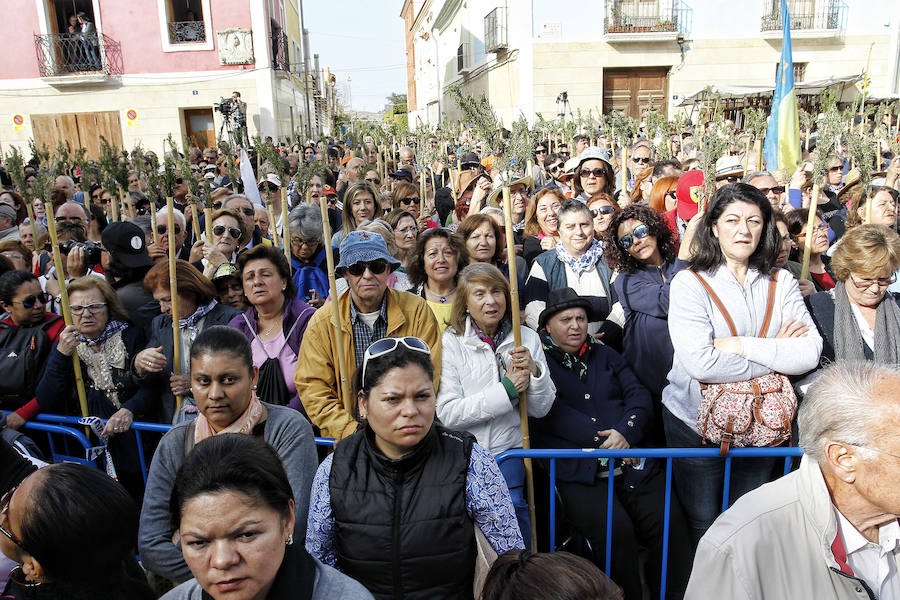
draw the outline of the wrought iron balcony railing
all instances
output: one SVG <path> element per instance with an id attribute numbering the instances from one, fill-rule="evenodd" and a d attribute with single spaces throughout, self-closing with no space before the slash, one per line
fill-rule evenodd
<path id="1" fill-rule="evenodd" d="M 174 44 L 179 43 L 206 42 L 205 27 L 204 21 L 180 21 L 178 22 L 169 22 L 168 25 L 170 43 Z"/>
<path id="2" fill-rule="evenodd" d="M 791 30 L 795 31 L 810 30 L 836 30 L 841 28 L 842 5 L 834 0 L 788 0 L 789 21 Z M 761 32 L 782 30 L 781 1 L 763 0 L 763 15 L 761 21 Z"/>
<path id="3" fill-rule="evenodd" d="M 612 0 L 610 9 L 605 21 L 604 32 L 608 34 L 623 33 L 632 34 L 637 33 L 674 32 L 678 31 L 678 20 L 673 1 L 667 0 L 658 0 L 654 1 L 642 0 L 638 2 L 626 0 Z"/>
<path id="4" fill-rule="evenodd" d="M 108 75 L 122 75 L 122 60 L 121 45 L 116 41 L 103 34 L 65 34 L 34 35 L 34 41 L 40 77 L 55 77 L 76 74 L 102 73 Z"/>
<path id="5" fill-rule="evenodd" d="M 288 36 L 282 32 L 272 32 L 273 69 L 282 71 L 290 72 L 290 61 Z"/>

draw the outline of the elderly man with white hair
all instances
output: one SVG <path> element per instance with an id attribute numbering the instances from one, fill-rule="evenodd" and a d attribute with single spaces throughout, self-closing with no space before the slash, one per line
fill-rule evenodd
<path id="1" fill-rule="evenodd" d="M 700 541 L 685 598 L 771 599 L 810 598 L 821 600 L 853 598 L 879 600 L 900 598 L 900 435 L 896 434 L 900 417 L 900 367 L 869 362 L 843 362 L 830 366 L 812 385 L 801 406 L 798 418 L 800 445 L 805 453 L 797 471 L 744 495 L 716 521 Z"/>
<path id="2" fill-rule="evenodd" d="M 166 259 L 168 255 L 168 207 L 164 206 L 157 211 L 156 216 L 156 228 L 158 239 L 158 244 L 148 243 L 148 249 L 149 255 L 154 261 L 159 260 Z M 188 252 L 183 252 L 184 248 L 184 243 L 187 237 L 186 219 L 183 213 L 178 208 L 173 208 L 175 235 L 174 233 L 176 258 L 188 259 Z M 148 242 L 152 242 L 152 237 L 148 237 Z M 185 250 L 189 251 L 189 247 Z"/>

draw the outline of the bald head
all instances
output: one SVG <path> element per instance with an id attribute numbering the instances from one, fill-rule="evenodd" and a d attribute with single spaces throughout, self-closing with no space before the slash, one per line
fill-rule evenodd
<path id="1" fill-rule="evenodd" d="M 73 180 L 70 176 L 60 175 L 55 179 L 54 189 L 59 190 L 64 192 L 67 200 L 71 200 L 74 196 L 75 192 L 75 185 Z"/>
<path id="2" fill-rule="evenodd" d="M 86 228 L 89 221 L 89 215 L 82 205 L 72 201 L 67 201 L 61 205 L 55 212 L 55 218 L 56 222 L 67 221 L 82 223 Z"/>
<path id="3" fill-rule="evenodd" d="M 401 166 L 406 165 L 410 166 L 414 164 L 415 160 L 415 156 L 413 151 L 409 146 L 405 146 L 400 149 L 399 156 L 399 161 Z"/>
<path id="4" fill-rule="evenodd" d="M 350 183 L 355 183 L 359 178 L 359 169 L 366 163 L 361 157 L 354 157 L 349 160 L 346 165 L 347 178 Z"/>

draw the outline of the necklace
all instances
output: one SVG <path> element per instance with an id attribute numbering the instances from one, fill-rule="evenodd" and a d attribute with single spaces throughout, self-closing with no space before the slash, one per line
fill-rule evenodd
<path id="1" fill-rule="evenodd" d="M 435 292 L 431 291 L 425 283 L 425 291 L 433 296 L 439 296 L 439 302 L 443 304 L 447 302 L 447 297 L 453 295 L 456 290 L 456 286 L 445 295 L 440 295 Z"/>
<path id="2" fill-rule="evenodd" d="M 282 323 L 283 317 L 276 320 L 265 330 L 261 333 L 260 337 L 267 337 L 273 330 L 276 326 Z"/>

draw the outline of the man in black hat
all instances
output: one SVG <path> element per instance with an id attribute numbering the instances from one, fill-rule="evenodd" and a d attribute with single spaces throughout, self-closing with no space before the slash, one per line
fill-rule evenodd
<path id="1" fill-rule="evenodd" d="M 107 279 L 116 291 L 118 296 L 134 324 L 149 332 L 150 323 L 160 312 L 159 304 L 143 286 L 143 278 L 154 263 L 147 252 L 145 236 L 141 228 L 130 222 L 113 222 L 104 229 L 101 238 L 103 246 L 106 251 L 101 254 L 101 263 Z"/>

